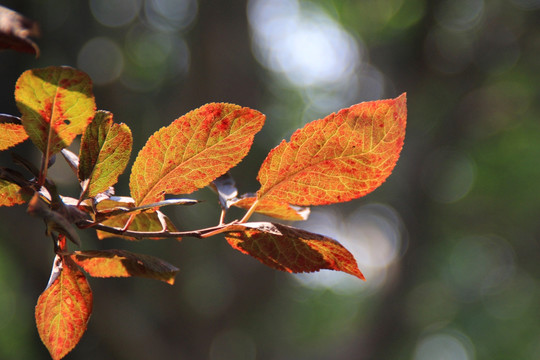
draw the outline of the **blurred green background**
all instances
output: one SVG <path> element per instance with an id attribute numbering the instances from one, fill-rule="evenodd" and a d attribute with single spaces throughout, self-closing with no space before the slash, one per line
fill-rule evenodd
<path id="1" fill-rule="evenodd" d="M 476 360 L 540 359 L 540 90 L 540 1 L 536 0 L 248 0 L 158 0 L 16 1 L 1 3 L 41 23 L 40 58 L 8 51 L 0 52 L 0 112 L 17 115 L 13 94 L 15 81 L 25 69 L 67 64 L 86 71 L 93 79 L 98 108 L 113 111 L 116 121 L 128 124 L 134 135 L 133 159 L 151 133 L 194 108 L 213 101 L 230 102 L 258 109 L 268 118 L 248 157 L 232 173 L 241 192 L 257 191 L 256 173 L 269 150 L 305 123 L 359 102 L 408 94 L 408 125 L 405 145 L 396 169 L 382 187 L 364 198 L 340 205 L 313 208 L 310 220 L 295 225 L 336 238 L 354 253 L 367 282 L 334 271 L 297 275 L 277 272 L 230 248 L 222 238 L 129 242 L 118 239 L 98 241 L 92 231 L 81 232 L 84 249 L 121 248 L 159 256 L 181 268 L 174 286 L 144 279 L 90 279 L 95 303 L 87 333 L 67 359 L 347 360 L 352 359 Z M 48 359 L 32 318 L 36 301 L 47 282 L 54 254 L 41 221 L 27 216 L 24 207 L 0 208 L 0 359 Z M 217 224 L 219 213 L 214 194 L 205 189 L 188 196 L 206 201 L 192 208 L 166 209 L 178 227 L 187 230 Z M 74 175 L 59 160 L 50 174 L 65 195 L 78 195 Z M 27 143 L 14 149 L 39 163 L 39 154 Z M 128 195 L 128 172 L 120 178 L 117 194 Z M 9 156 L 2 154 L 2 166 L 12 166 Z"/>

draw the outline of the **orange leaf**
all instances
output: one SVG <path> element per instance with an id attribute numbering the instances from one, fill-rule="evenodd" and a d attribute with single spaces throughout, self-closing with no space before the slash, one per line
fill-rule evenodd
<path id="1" fill-rule="evenodd" d="M 36 324 L 41 340 L 50 352 L 52 358 L 56 360 L 62 358 L 75 347 L 86 330 L 88 321 L 92 311 L 92 293 L 84 274 L 73 262 L 69 257 L 63 257 L 59 275 L 45 291 L 40 296 L 35 311 Z"/>
<path id="2" fill-rule="evenodd" d="M 147 255 L 137 254 L 123 250 L 113 250 L 77 251 L 71 256 L 72 260 L 80 266 L 90 275 L 96 277 L 128 277 L 135 276 L 149 278 L 163 281 L 170 284 L 174 284 L 174 277 L 178 271 L 178 268 L 158 258 Z"/>
<path id="3" fill-rule="evenodd" d="M 221 103 L 210 103 L 175 120 L 168 126 L 161 129 L 152 135 L 137 157 L 133 166 L 130 181 L 131 194 L 138 206 L 161 201 L 165 194 L 186 194 L 202 188 L 240 162 L 249 151 L 254 136 L 262 127 L 265 117 L 260 112 L 236 105 Z"/>
<path id="4" fill-rule="evenodd" d="M 258 175 L 261 187 L 257 194 L 259 198 L 271 199 L 297 205 L 320 205 L 346 201 L 363 196 L 377 188 L 389 176 L 397 161 L 404 141 L 406 120 L 406 94 L 394 99 L 361 103 L 342 110 L 323 119 L 311 122 L 294 133 L 288 143 L 284 141 L 270 152 L 262 165 Z"/>
<path id="5" fill-rule="evenodd" d="M 291 205 L 287 203 L 265 198 L 258 200 L 255 210 L 255 212 L 283 220 L 296 221 L 307 220 L 311 209 L 304 207 L 299 207 Z M 244 209 L 248 209 L 252 206 L 256 199 L 256 197 L 244 197 L 231 202 L 228 205 L 239 207 Z"/>
<path id="6" fill-rule="evenodd" d="M 18 144 L 29 138 L 19 118 L 10 115 L 4 114 L 0 114 L 0 151 L 7 149 Z"/>
<path id="7" fill-rule="evenodd" d="M 330 238 L 295 228 L 275 223 L 265 222 L 255 222 L 231 226 L 231 231 L 224 236 L 232 247 L 259 260 L 264 264 L 275 269 L 294 273 L 303 272 L 313 272 L 325 269 L 341 271 L 352 275 L 364 280 L 364 276 L 357 267 L 356 261 L 351 253 L 336 241 Z"/>
<path id="8" fill-rule="evenodd" d="M 49 156 L 58 152 L 63 148 L 69 146 L 75 137 L 83 132 L 94 116 L 95 106 L 91 80 L 84 72 L 68 67 L 49 67 L 25 71 L 19 78 L 16 84 L 15 97 L 19 110 L 22 115 L 21 121 L 32 142 L 45 154 Z"/>
<path id="9" fill-rule="evenodd" d="M 22 204 L 29 200 L 30 196 L 26 193 L 23 190 L 19 185 L 15 184 L 3 179 L 0 179 L 0 206 L 11 206 L 15 205 Z"/>
<path id="10" fill-rule="evenodd" d="M 81 142 L 78 173 L 79 179 L 82 182 L 88 180 L 85 191 L 87 196 L 92 197 L 106 190 L 117 182 L 118 176 L 122 174 L 129 160 L 132 144 L 132 137 L 130 129 L 127 125 L 114 123 L 112 113 L 105 111 L 98 111 L 90 125 L 87 127 Z"/>

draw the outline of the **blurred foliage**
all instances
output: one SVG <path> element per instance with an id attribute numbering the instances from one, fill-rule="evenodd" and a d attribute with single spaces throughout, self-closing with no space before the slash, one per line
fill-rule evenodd
<path id="1" fill-rule="evenodd" d="M 295 276 L 274 271 L 230 249 L 221 239 L 127 242 L 117 239 L 99 242 L 90 232 L 80 233 L 87 248 L 124 248 L 163 257 L 181 269 L 174 287 L 138 279 L 92 279 L 96 303 L 88 332 L 69 358 L 78 359 L 418 359 L 537 359 L 540 352 L 540 281 L 540 193 L 536 188 L 540 173 L 540 88 L 538 83 L 540 42 L 539 1 L 535 0 L 406 0 L 277 0 L 267 1 L 260 18 L 255 18 L 261 1 L 92 0 L 88 1 L 3 1 L 5 5 L 40 23 L 40 58 L 7 51 L 0 52 L 1 112 L 17 115 L 12 90 L 18 75 L 29 68 L 66 64 L 81 68 L 94 77 L 97 104 L 133 129 L 135 150 L 140 149 L 150 134 L 186 112 L 210 101 L 228 101 L 260 110 L 269 116 L 264 130 L 256 138 L 252 153 L 233 172 L 241 192 L 257 190 L 256 173 L 268 150 L 303 123 L 357 102 L 390 97 L 408 91 L 409 119 L 404 151 L 393 175 L 378 191 L 352 203 L 314 209 L 313 219 L 302 225 L 358 247 L 357 257 L 368 281 L 332 277 L 330 272 Z M 33 324 L 33 306 L 47 281 L 53 254 L 40 222 L 27 217 L 23 208 L 0 209 L 0 358 L 47 359 Z M 277 19 L 295 14 L 307 24 L 320 23 L 340 30 L 335 34 L 359 55 L 342 66 L 352 65 L 339 83 L 312 84 L 297 77 L 310 62 L 338 59 L 342 48 L 319 52 L 304 40 L 287 49 L 259 43 L 281 29 L 258 33 L 258 24 L 269 26 L 265 19 Z M 195 228 L 214 224 L 219 216 L 213 193 L 203 190 L 191 195 L 206 202 L 171 214 L 179 228 Z M 68 193 L 76 179 L 60 165 L 53 177 Z M 127 176 L 120 179 L 119 195 L 127 194 Z M 37 159 L 24 144 L 15 150 Z M 288 61 L 297 61 L 296 75 L 289 73 Z M 339 44 L 337 37 L 328 44 Z"/>

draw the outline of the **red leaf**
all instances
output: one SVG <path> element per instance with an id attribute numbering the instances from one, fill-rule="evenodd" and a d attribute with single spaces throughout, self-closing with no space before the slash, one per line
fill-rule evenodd
<path id="1" fill-rule="evenodd" d="M 130 129 L 124 124 L 117 124 L 113 122 L 113 116 L 110 112 L 104 111 L 98 111 L 82 137 L 79 160 L 78 175 L 81 182 L 87 181 L 85 190 L 86 196 L 93 197 L 99 193 L 104 191 L 117 182 L 118 176 L 122 174 L 129 160 L 132 146 L 132 137 Z"/>
<path id="2" fill-rule="evenodd" d="M 53 359 L 61 359 L 75 347 L 86 330 L 88 321 L 92 311 L 92 292 L 84 275 L 69 257 L 63 257 L 60 274 L 40 296 L 35 311 L 36 324 L 41 339 L 49 351 Z"/>
<path id="3" fill-rule="evenodd" d="M 295 228 L 275 223 L 259 222 L 231 226 L 231 231 L 224 236 L 232 247 L 261 261 L 262 263 L 275 269 L 294 273 L 303 272 L 312 272 L 327 269 L 341 271 L 352 275 L 364 280 L 364 277 L 358 268 L 356 261 L 351 253 L 336 241 L 330 238 Z"/>
<path id="4" fill-rule="evenodd" d="M 395 99 L 364 102 L 330 115 L 323 119 L 311 122 L 294 133 L 288 143 L 284 141 L 270 152 L 262 165 L 258 175 L 261 187 L 257 194 L 259 198 L 271 199 L 297 205 L 320 205 L 346 201 L 360 197 L 374 190 L 389 176 L 397 161 L 404 141 L 406 120 L 406 94 Z"/>
<path id="5" fill-rule="evenodd" d="M 19 78 L 16 84 L 15 96 L 18 107 L 22 115 L 21 121 L 32 142 L 45 154 L 49 156 L 58 152 L 63 148 L 69 146 L 75 137 L 83 132 L 94 116 L 95 106 L 91 80 L 84 72 L 68 67 L 49 67 L 41 69 L 26 70 Z"/>
<path id="6" fill-rule="evenodd" d="M 165 194 L 186 194 L 202 188 L 240 162 L 250 149 L 254 136 L 262 127 L 265 117 L 260 112 L 236 105 L 221 103 L 212 103 L 190 112 L 152 135 L 137 157 L 133 166 L 130 181 L 131 194 L 138 206 L 161 201 Z"/>
<path id="7" fill-rule="evenodd" d="M 29 138 L 19 118 L 17 117 L 5 114 L 0 114 L 0 151 L 7 149 L 18 144 Z"/>
<path id="8" fill-rule="evenodd" d="M 174 284 L 174 277 L 179 269 L 159 258 L 146 255 L 138 254 L 123 250 L 103 250 L 99 251 L 78 251 L 71 255 L 71 259 L 85 270 L 90 275 L 96 277 L 129 277 L 133 276 L 149 278 L 163 281 L 170 284 Z"/>

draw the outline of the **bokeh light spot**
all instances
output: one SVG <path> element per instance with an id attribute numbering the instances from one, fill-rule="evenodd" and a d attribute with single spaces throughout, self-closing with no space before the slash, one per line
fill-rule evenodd
<path id="1" fill-rule="evenodd" d="M 120 27 L 128 24 L 136 18 L 141 8 L 141 0 L 90 0 L 90 8 L 95 19 L 103 25 L 110 27 Z"/>
<path id="2" fill-rule="evenodd" d="M 445 0 L 439 4 L 435 15 L 436 19 L 441 26 L 452 31 L 464 31 L 472 28 L 480 22 L 484 9 L 484 0 Z"/>
<path id="3" fill-rule="evenodd" d="M 536 300 L 540 294 L 540 287 L 537 281 L 523 271 L 519 271 L 510 281 L 506 281 L 498 288 L 485 293 L 483 299 L 484 306 L 486 310 L 493 318 L 503 320 L 516 319 L 521 317 L 536 306 Z"/>
<path id="4" fill-rule="evenodd" d="M 464 335 L 460 333 L 456 334 L 437 333 L 427 336 L 420 341 L 416 348 L 414 356 L 414 360 L 470 360 L 474 359 L 474 349 L 469 339 Z"/>
<path id="5" fill-rule="evenodd" d="M 297 86 L 310 86 L 319 84 L 344 82 L 355 70 L 360 58 L 360 50 L 355 40 L 336 22 L 318 7 L 312 4 L 308 6 L 307 3 L 297 3 L 293 0 L 268 1 L 256 0 L 251 0 L 248 9 L 248 13 L 254 37 L 255 55 L 262 64 L 271 70 L 282 74 L 293 84 Z"/>
<path id="6" fill-rule="evenodd" d="M 104 85 L 114 81 L 121 75 L 124 65 L 124 60 L 122 51 L 116 43 L 109 38 L 101 37 L 90 39 L 79 51 L 77 63 L 79 68 L 87 73 L 91 77 L 94 84 L 99 85 Z"/>
<path id="7" fill-rule="evenodd" d="M 387 279 L 388 271 L 392 264 L 398 259 L 401 249 L 403 224 L 397 212 L 387 204 L 369 204 L 359 208 L 348 216 L 344 217 L 336 212 L 314 209 L 308 220 L 297 225 L 307 230 L 328 236 L 340 242 L 355 258 L 361 271 L 369 281 L 360 284 L 357 279 L 347 274 L 333 271 L 323 271 L 312 274 L 298 274 L 294 276 L 304 285 L 313 288 L 330 288 L 336 292 L 345 294 L 350 293 L 361 292 L 366 295 L 375 291 L 382 287 Z"/>
<path id="8" fill-rule="evenodd" d="M 193 22 L 196 17 L 198 9 L 198 5 L 196 0 L 184 0 L 180 1 L 176 0 L 147 0 L 145 3 L 144 11 L 147 20 L 150 25 L 157 30 L 164 32 L 169 32 L 181 30 L 189 26 Z"/>

